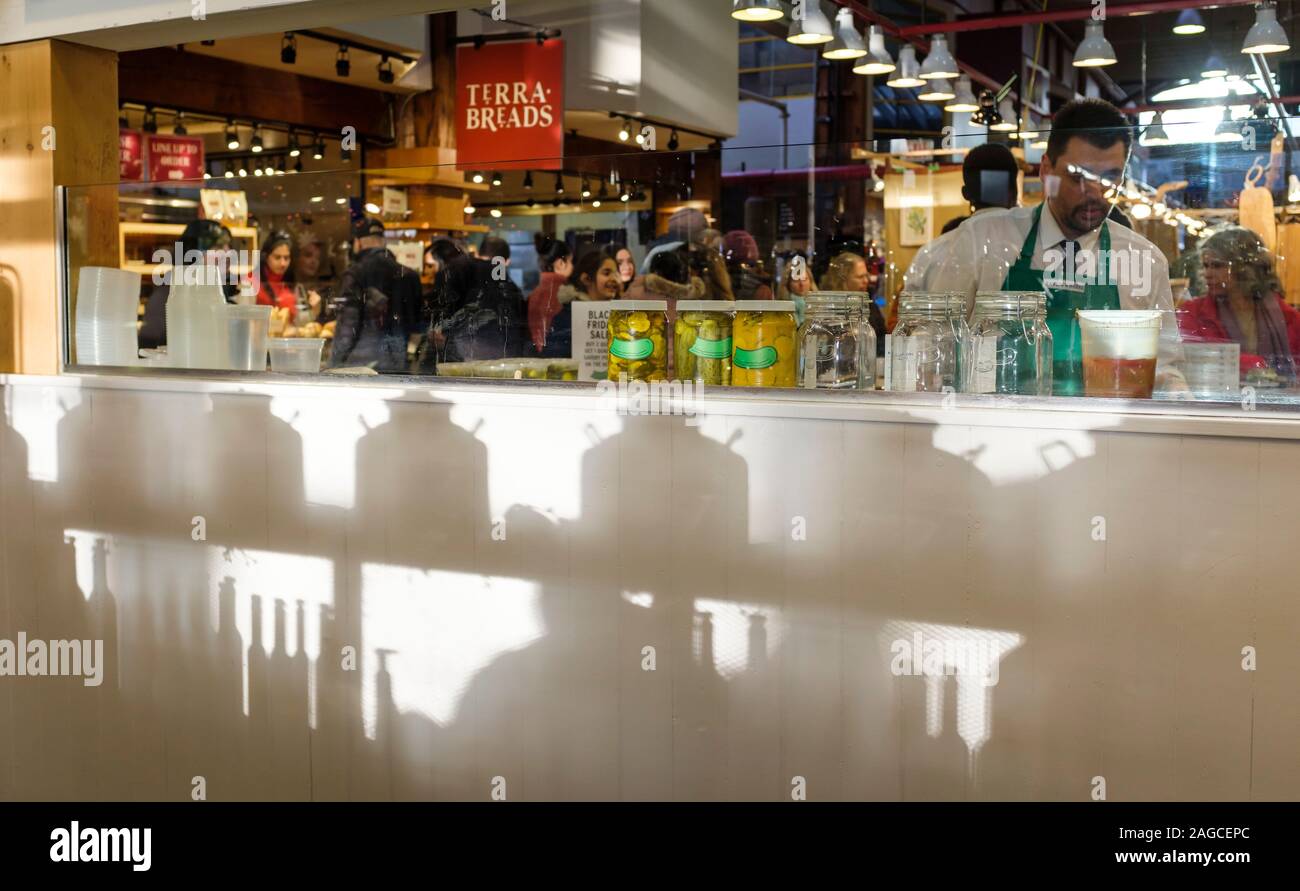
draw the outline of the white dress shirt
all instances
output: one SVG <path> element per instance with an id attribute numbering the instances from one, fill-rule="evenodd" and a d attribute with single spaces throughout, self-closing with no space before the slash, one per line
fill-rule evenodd
<path id="1" fill-rule="evenodd" d="M 1098 257 L 1100 227 L 1077 237 L 1076 268 L 1099 270 L 1117 286 L 1121 310 L 1160 310 L 1163 314 L 1157 370 L 1157 388 L 1182 390 L 1185 386 L 1181 372 L 1182 351 L 1169 281 L 1167 261 L 1160 249 L 1140 234 L 1111 220 L 1106 223 L 1111 243 L 1111 257 Z M 976 291 L 1001 290 L 1007 274 L 1017 260 L 1032 225 L 1035 206 L 1007 210 L 997 209 L 972 216 L 951 233 L 955 237 L 942 248 L 944 254 L 928 277 L 928 290 L 961 292 L 967 296 L 968 313 L 973 310 Z M 1062 245 L 1068 242 L 1048 206 L 1044 204 L 1030 268 L 1041 270 L 1048 269 L 1048 258 L 1059 260 Z"/>
<path id="2" fill-rule="evenodd" d="M 904 282 L 904 291 L 926 292 L 932 291 L 938 271 L 950 261 L 953 244 L 956 238 L 957 229 L 971 220 L 983 214 L 1004 209 L 995 207 L 987 207 L 976 210 L 956 228 L 940 235 L 922 247 L 915 256 L 905 275 Z"/>

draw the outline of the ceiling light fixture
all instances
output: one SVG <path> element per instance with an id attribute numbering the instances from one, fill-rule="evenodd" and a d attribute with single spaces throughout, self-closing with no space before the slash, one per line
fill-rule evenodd
<path id="1" fill-rule="evenodd" d="M 618 137 L 620 141 L 627 142 L 631 137 L 631 125 L 629 121 L 625 119 L 622 127 L 619 132 Z"/>
<path id="2" fill-rule="evenodd" d="M 175 117 L 173 129 L 173 134 L 182 136 L 187 135 L 188 131 L 184 124 L 184 111 L 178 111 Z"/>
<path id="3" fill-rule="evenodd" d="M 232 119 L 228 119 L 225 134 L 226 143 L 229 150 L 238 150 L 241 145 L 237 129 Z"/>
<path id="4" fill-rule="evenodd" d="M 142 130 L 147 133 L 156 134 L 158 129 L 157 124 L 157 117 L 152 108 L 146 107 L 143 118 Z"/>
<path id="5" fill-rule="evenodd" d="M 887 81 L 887 85 L 892 88 L 911 88 L 923 86 L 925 82 L 918 76 L 919 67 L 916 58 L 916 48 L 910 45 L 904 45 L 899 52 L 898 63 L 895 76 Z"/>
<path id="6" fill-rule="evenodd" d="M 481 184 L 485 181 L 485 177 L 482 171 L 474 171 L 471 175 L 471 181 L 476 184 Z"/>
<path id="7" fill-rule="evenodd" d="M 731 15 L 734 19 L 746 22 L 765 22 L 778 20 L 785 15 L 779 0 L 733 0 L 733 7 Z"/>
<path id="8" fill-rule="evenodd" d="M 956 94 L 953 90 L 949 81 L 941 79 L 928 81 L 926 86 L 919 91 L 918 98 L 923 101 L 932 102 L 945 102 L 955 98 Z"/>
<path id="9" fill-rule="evenodd" d="M 589 179 L 585 176 L 583 176 L 581 182 L 581 191 L 580 193 L 582 198 L 588 198 L 591 196 L 591 192 Z"/>
<path id="10" fill-rule="evenodd" d="M 833 39 L 832 26 L 821 8 L 820 0 L 805 0 L 802 16 L 792 16 L 786 38 L 789 43 L 802 46 L 815 45 L 829 42 Z"/>
<path id="11" fill-rule="evenodd" d="M 522 185 L 525 190 L 533 190 L 533 181 L 531 171 L 527 171 L 525 174 Z"/>
<path id="12" fill-rule="evenodd" d="M 998 120 L 989 125 L 989 130 L 1000 132 L 1012 132 L 1017 130 L 1017 126 L 1015 122 L 1015 110 L 1009 97 L 1003 99 L 998 109 Z"/>
<path id="13" fill-rule="evenodd" d="M 932 40 L 929 54 L 920 68 L 920 78 L 927 80 L 947 80 L 957 77 L 960 71 L 947 45 L 946 37 L 942 34 L 938 34 Z"/>
<path id="14" fill-rule="evenodd" d="M 378 78 L 381 83 L 386 84 L 393 84 L 395 81 L 395 73 L 391 62 L 387 54 L 382 54 L 380 62 L 378 66 Z"/>
<path id="15" fill-rule="evenodd" d="M 337 76 L 344 79 L 350 75 L 350 59 L 348 53 L 348 45 L 345 43 L 340 43 L 336 57 L 335 68 Z"/>
<path id="16" fill-rule="evenodd" d="M 821 57 L 830 60 L 858 59 L 867 55 L 867 48 L 854 23 L 852 10 L 840 7 L 836 15 L 833 39 L 826 44 Z"/>
<path id="17" fill-rule="evenodd" d="M 1203 79 L 1213 79 L 1226 77 L 1228 73 L 1228 67 L 1218 55 L 1212 53 L 1208 57 L 1200 74 Z"/>
<path id="18" fill-rule="evenodd" d="M 868 53 L 858 64 L 853 67 L 852 71 L 857 74 L 874 76 L 893 72 L 896 66 L 885 45 L 883 33 L 878 25 L 871 25 L 868 30 Z"/>
<path id="19" fill-rule="evenodd" d="M 1072 63 L 1073 67 L 1100 67 L 1118 63 L 1113 46 L 1105 37 L 1102 21 L 1088 21 L 1085 26 L 1085 37 L 1076 50 Z"/>
<path id="20" fill-rule="evenodd" d="M 1148 146 L 1162 146 L 1171 144 L 1171 140 L 1164 127 L 1161 112 L 1157 111 L 1154 115 L 1151 123 L 1146 129 L 1141 140 L 1142 144 Z"/>
<path id="21" fill-rule="evenodd" d="M 669 151 L 677 151 L 680 146 L 680 141 L 678 131 L 674 128 L 671 132 L 667 147 Z"/>
<path id="22" fill-rule="evenodd" d="M 288 157 L 297 158 L 301 155 L 301 146 L 297 134 L 291 131 L 289 137 L 289 146 Z"/>
<path id="23" fill-rule="evenodd" d="M 967 113 L 977 111 L 979 107 L 974 94 L 969 76 L 963 74 L 957 80 L 954 98 L 944 106 L 944 110 L 955 113 Z"/>
<path id="24" fill-rule="evenodd" d="M 1243 43 L 1241 53 L 1269 54 L 1284 52 L 1290 49 L 1289 39 L 1277 18 L 1277 11 L 1274 3 L 1267 0 L 1255 6 L 1255 22 L 1249 30 Z"/>
<path id="25" fill-rule="evenodd" d="M 285 32 L 282 38 L 282 42 L 280 52 L 280 59 L 283 65 L 292 65 L 296 63 L 297 48 L 295 35 L 291 32 Z"/>
<path id="26" fill-rule="evenodd" d="M 557 173 L 555 183 L 555 191 L 558 196 L 564 194 L 565 189 L 563 177 L 563 173 Z"/>
<path id="27" fill-rule="evenodd" d="M 501 187 L 503 183 L 503 176 L 499 171 L 491 174 L 490 182 L 493 187 Z"/>
<path id="28" fill-rule="evenodd" d="M 318 135 L 312 149 L 313 153 L 313 159 L 318 161 L 324 158 L 325 147 L 323 139 Z"/>
<path id="29" fill-rule="evenodd" d="M 255 127 L 250 144 L 250 150 L 254 153 L 259 153 L 263 151 L 264 145 L 264 141 L 261 132 L 260 127 Z"/>
<path id="30" fill-rule="evenodd" d="M 1185 9 L 1180 13 L 1172 30 L 1174 34 L 1187 36 L 1199 34 L 1205 32 L 1205 25 L 1198 11 L 1194 9 Z"/>

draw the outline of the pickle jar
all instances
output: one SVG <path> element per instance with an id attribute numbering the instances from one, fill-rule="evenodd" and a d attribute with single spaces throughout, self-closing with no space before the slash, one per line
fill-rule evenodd
<path id="1" fill-rule="evenodd" d="M 869 323 L 868 309 L 862 293 L 821 291 L 806 295 L 805 318 L 799 329 L 799 382 L 805 388 L 848 389 L 874 389 L 876 376 L 876 335 Z"/>
<path id="2" fill-rule="evenodd" d="M 965 320 L 965 296 L 959 293 L 904 293 L 899 296 L 898 320 L 886 343 L 886 389 L 900 391 L 955 392 L 961 384 L 960 351 L 967 332 Z"/>
<path id="3" fill-rule="evenodd" d="M 1046 320 L 1046 294 L 1036 291 L 983 291 L 977 293 L 974 313 L 963 349 L 963 388 L 964 392 L 1051 396 L 1052 381 L 1053 341 Z"/>
<path id="4" fill-rule="evenodd" d="M 608 379 L 616 381 L 624 374 L 628 380 L 655 381 L 667 380 L 667 357 L 666 336 L 667 302 L 663 300 L 620 300 L 612 302 L 608 322 Z"/>
<path id="5" fill-rule="evenodd" d="M 732 362 L 734 310 L 732 302 L 713 300 L 680 300 L 675 305 L 676 316 L 674 327 L 674 376 L 676 380 L 694 381 L 708 385 L 729 386 L 732 382 Z"/>
<path id="6" fill-rule="evenodd" d="M 797 383 L 797 355 L 795 313 L 794 301 L 756 300 L 734 301 L 736 313 L 733 329 L 732 384 L 736 386 L 779 387 L 795 387 Z"/>

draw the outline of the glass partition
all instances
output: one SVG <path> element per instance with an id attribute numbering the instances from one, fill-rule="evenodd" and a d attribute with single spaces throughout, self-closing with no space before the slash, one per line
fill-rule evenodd
<path id="1" fill-rule="evenodd" d="M 1084 133 L 1049 148 L 1049 131 L 949 133 L 930 139 L 711 145 L 689 151 L 668 149 L 676 134 L 650 132 L 642 149 L 568 156 L 525 169 L 410 167 L 339 171 L 249 170 L 237 160 L 210 169 L 202 180 L 79 186 L 63 191 L 68 369 L 190 375 L 211 372 L 545 380 L 576 386 L 606 379 L 692 381 L 752 389 L 889 390 L 1294 403 L 1300 400 L 1300 192 L 1294 139 L 1300 120 L 1250 114 L 1224 124 L 1164 117 L 1161 140 L 1144 112 L 1132 144 L 1109 133 Z M 92 261 L 90 234 L 115 225 L 117 255 Z M 976 149 L 988 162 L 971 180 L 962 163 Z"/>

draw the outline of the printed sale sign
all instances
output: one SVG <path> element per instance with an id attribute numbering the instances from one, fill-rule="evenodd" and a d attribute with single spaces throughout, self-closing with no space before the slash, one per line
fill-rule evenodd
<path id="1" fill-rule="evenodd" d="M 459 169 L 560 169 L 563 151 L 563 116 L 564 44 L 557 38 L 538 43 L 534 40 L 485 44 L 480 47 L 461 45 L 457 52 L 457 162 Z"/>

